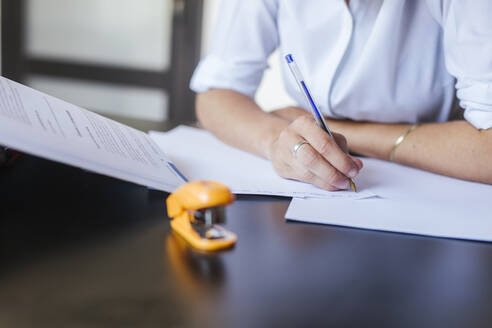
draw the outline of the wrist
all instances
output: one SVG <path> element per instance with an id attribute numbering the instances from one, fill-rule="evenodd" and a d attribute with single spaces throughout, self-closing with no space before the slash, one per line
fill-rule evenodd
<path id="1" fill-rule="evenodd" d="M 277 132 L 279 133 L 272 133 L 267 136 L 268 137 L 263 138 L 263 143 L 262 147 L 263 151 L 263 156 L 268 160 L 272 160 L 272 156 L 275 146 L 276 143 L 280 135 L 281 131 Z"/>
<path id="2" fill-rule="evenodd" d="M 275 124 L 271 124 L 269 128 L 265 131 L 259 139 L 260 144 L 258 145 L 261 150 L 263 157 L 271 161 L 273 152 L 275 148 L 275 145 L 280 136 L 282 132 L 289 124 L 287 121 L 279 119 Z"/>
<path id="3" fill-rule="evenodd" d="M 397 138 L 395 140 L 389 152 L 388 159 L 393 162 L 396 161 L 396 152 L 399 147 L 407 137 L 412 132 L 419 127 L 419 124 L 414 124 L 409 127 Z"/>

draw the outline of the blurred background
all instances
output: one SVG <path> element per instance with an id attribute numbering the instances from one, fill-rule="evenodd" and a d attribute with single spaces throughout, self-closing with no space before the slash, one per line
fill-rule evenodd
<path id="1" fill-rule="evenodd" d="M 222 28 L 215 24 L 221 0 L 1 0 L 1 71 L 3 76 L 96 112 L 142 129 L 160 129 L 166 122 L 185 123 L 194 121 L 194 95 L 189 89 L 189 79 L 200 58 L 206 54 L 212 41 L 214 28 Z M 266 72 L 256 97 L 257 101 L 266 111 L 292 104 L 284 89 L 280 74 L 279 54 L 275 52 L 270 59 L 270 67 Z"/>

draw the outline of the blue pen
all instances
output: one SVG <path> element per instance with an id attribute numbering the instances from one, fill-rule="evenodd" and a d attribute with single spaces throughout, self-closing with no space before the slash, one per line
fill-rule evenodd
<path id="1" fill-rule="evenodd" d="M 291 54 L 285 56 L 288 66 L 298 85 L 301 91 L 304 95 L 309 105 L 312 114 L 318 126 L 321 127 L 335 142 L 335 140 L 323 116 L 319 111 L 313 99 L 305 81 L 300 71 Z M 356 188 L 355 184 L 352 179 L 348 178 L 350 185 L 351 189 L 356 193 Z"/>

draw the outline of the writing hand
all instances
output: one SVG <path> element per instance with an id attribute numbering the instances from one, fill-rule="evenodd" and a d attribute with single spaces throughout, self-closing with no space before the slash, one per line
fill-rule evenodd
<path id="1" fill-rule="evenodd" d="M 282 130 L 278 137 L 271 143 L 269 151 L 269 156 L 276 171 L 282 177 L 301 181 L 313 184 L 323 189 L 330 190 L 338 190 L 351 188 L 347 177 L 353 178 L 357 176 L 363 165 L 361 161 L 348 155 L 348 151 L 346 139 L 341 134 L 333 133 L 335 141 L 315 123 L 314 118 L 303 115 L 299 117 Z M 296 154 L 293 153 L 293 148 L 301 141 L 308 142 L 297 148 Z"/>

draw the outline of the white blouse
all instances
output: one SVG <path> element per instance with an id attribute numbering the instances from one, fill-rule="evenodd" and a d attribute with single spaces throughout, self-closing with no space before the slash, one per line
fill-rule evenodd
<path id="1" fill-rule="evenodd" d="M 253 97 L 262 78 L 270 54 L 278 47 L 282 54 L 292 53 L 303 74 L 321 110 L 330 117 L 380 122 L 442 122 L 448 119 L 454 98 L 455 89 L 466 120 L 479 129 L 492 128 L 492 0 L 351 0 L 349 6 L 342 0 L 223 0 L 214 35 L 212 50 L 199 64 L 190 83 L 194 92 L 203 92 L 211 88 L 231 89 Z M 301 107 L 307 108 L 303 97 L 284 62 L 282 72 L 286 90 Z"/>

